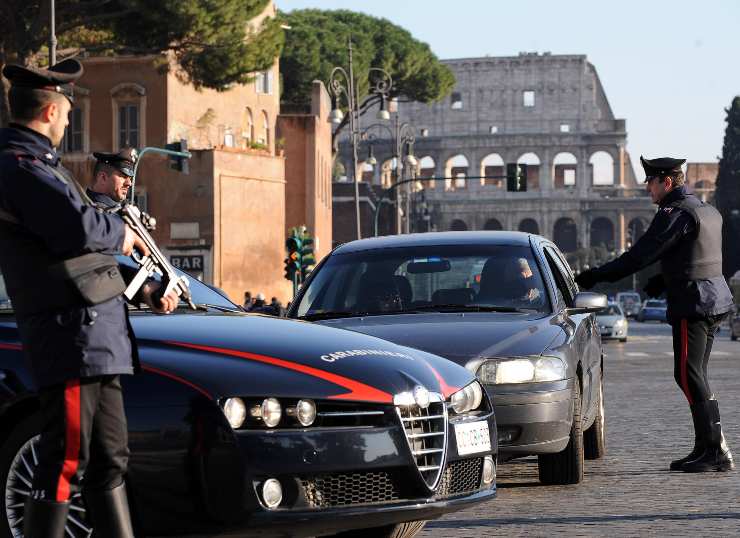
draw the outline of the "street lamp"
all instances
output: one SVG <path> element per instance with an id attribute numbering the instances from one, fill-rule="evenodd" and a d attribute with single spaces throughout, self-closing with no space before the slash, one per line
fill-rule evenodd
<path id="1" fill-rule="evenodd" d="M 351 38 L 348 38 L 348 47 L 349 71 L 341 67 L 336 67 L 332 70 L 329 80 L 328 87 L 333 99 L 333 108 L 328 118 L 329 122 L 338 125 L 344 122 L 344 116 L 339 106 L 340 97 L 344 96 L 349 114 L 349 133 L 353 154 L 353 172 L 356 225 L 356 238 L 361 239 L 361 220 L 359 198 L 358 157 L 358 148 L 360 140 L 360 119 L 363 108 L 372 100 L 380 96 L 381 106 L 376 118 L 387 121 L 390 117 L 386 104 L 393 84 L 391 76 L 384 70 L 379 68 L 370 68 L 367 75 L 369 80 L 374 74 L 376 77 L 368 96 L 361 104 L 359 100 L 359 91 L 354 76 Z"/>

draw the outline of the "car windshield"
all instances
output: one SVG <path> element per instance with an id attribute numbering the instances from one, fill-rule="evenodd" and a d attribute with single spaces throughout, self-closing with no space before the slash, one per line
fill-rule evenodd
<path id="1" fill-rule="evenodd" d="M 179 274 L 184 274 L 188 277 L 193 303 L 200 305 L 206 305 L 217 309 L 230 310 L 240 310 L 240 308 L 218 292 L 198 280 L 194 277 L 180 270 L 174 269 Z M 0 272 L 0 313 L 13 313 L 12 305 L 6 289 L 5 280 Z M 137 267 L 134 261 L 129 257 L 117 256 L 119 263 L 133 268 Z M 155 280 L 160 280 L 160 276 L 155 274 Z M 187 304 L 181 301 L 179 305 L 183 306 Z"/>
<path id="2" fill-rule="evenodd" d="M 421 247 L 380 249 L 332 255 L 314 276 L 301 300 L 297 310 L 298 317 L 314 318 L 380 314 L 399 312 L 446 311 L 487 311 L 492 310 L 549 312 L 550 305 L 539 268 L 529 247 L 489 245 L 450 245 Z"/>
<path id="3" fill-rule="evenodd" d="M 608 305 L 605 309 L 601 310 L 598 314 L 602 316 L 623 316 L 622 312 L 619 306 L 615 305 Z"/>
<path id="4" fill-rule="evenodd" d="M 646 308 L 665 308 L 666 306 L 665 302 L 661 301 L 647 301 L 645 305 Z"/>
<path id="5" fill-rule="evenodd" d="M 627 293 L 623 294 L 620 294 L 618 297 L 619 302 L 629 304 L 636 302 L 640 302 L 641 299 L 639 294 L 635 293 Z"/>

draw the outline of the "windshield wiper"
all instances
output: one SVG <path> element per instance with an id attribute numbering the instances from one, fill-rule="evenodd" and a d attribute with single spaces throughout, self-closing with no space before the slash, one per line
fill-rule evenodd
<path id="1" fill-rule="evenodd" d="M 537 311 L 534 309 L 530 309 L 500 306 L 479 305 L 471 304 L 466 305 L 454 304 L 434 304 L 432 305 L 421 305 L 408 310 L 400 311 L 396 313 L 411 313 L 423 311 L 458 312 L 489 312 L 520 313 L 530 311 Z"/>
<path id="2" fill-rule="evenodd" d="M 334 319 L 352 317 L 360 317 L 374 314 L 370 312 L 361 312 L 339 311 L 327 311 L 321 312 L 309 313 L 299 317 L 299 319 L 310 321 L 329 319 Z M 387 312 L 379 312 L 375 314 L 385 314 Z"/>

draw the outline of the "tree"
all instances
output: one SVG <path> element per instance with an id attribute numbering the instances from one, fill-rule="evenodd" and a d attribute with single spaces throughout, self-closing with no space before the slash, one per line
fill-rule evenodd
<path id="1" fill-rule="evenodd" d="M 352 38 L 354 70 L 358 83 L 360 102 L 366 97 L 372 81 L 364 78 L 371 66 L 385 69 L 393 77 L 393 86 L 389 96 L 428 103 L 442 98 L 450 93 L 456 82 L 452 71 L 438 60 L 427 45 L 417 40 L 406 30 L 385 19 L 376 18 L 365 14 L 342 10 L 330 11 L 310 9 L 293 11 L 284 15 L 286 22 L 292 29 L 287 33 L 285 46 L 281 60 L 281 68 L 284 86 L 282 100 L 289 103 L 304 104 L 310 94 L 312 81 L 319 80 L 327 82 L 334 66 L 348 67 L 347 47 L 348 39 Z M 378 102 L 372 99 L 366 105 L 365 110 Z"/>
<path id="2" fill-rule="evenodd" d="M 161 68 L 168 69 L 174 65 L 181 77 L 195 85 L 224 90 L 231 84 L 249 82 L 251 73 L 269 68 L 282 50 L 284 38 L 280 20 L 268 16 L 258 25 L 250 22 L 265 9 L 270 0 L 160 0 L 153 2 L 146 0 L 56 0 L 57 31 L 61 48 L 72 54 L 84 51 L 94 54 L 162 54 Z M 0 8 L 0 69 L 7 63 L 43 65 L 48 64 L 49 10 L 50 0 L 1 0 Z M 0 124 L 5 125 L 8 119 L 7 82 L 2 78 L 2 98 L 0 102 Z"/>
<path id="3" fill-rule="evenodd" d="M 726 120 L 727 124 L 716 184 L 715 200 L 718 208 L 724 219 L 723 234 L 723 273 L 729 278 L 740 269 L 740 250 L 738 246 L 738 237 L 740 237 L 740 96 L 735 96 L 732 102 L 730 108 L 726 109 L 727 115 Z"/>

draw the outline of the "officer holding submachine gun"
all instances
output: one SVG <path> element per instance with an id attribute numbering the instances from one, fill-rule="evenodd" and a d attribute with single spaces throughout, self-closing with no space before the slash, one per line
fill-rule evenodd
<path id="1" fill-rule="evenodd" d="M 156 313 L 169 313 L 178 306 L 178 293 L 189 299 L 183 280 L 158 282 L 139 277 L 136 290 L 127 285 L 114 255 L 140 253 L 139 259 L 160 261 L 161 252 L 153 254 L 151 237 L 141 238 L 140 222 L 99 210 L 72 175 L 61 166 L 55 149 L 63 137 L 72 103 L 71 85 L 83 74 L 80 62 L 70 59 L 45 69 L 6 64 L 2 74 L 10 81 L 9 101 L 12 123 L 0 131 L 0 264 L 17 319 L 21 342 L 37 384 L 41 432 L 30 495 L 25 503 L 24 530 L 25 538 L 61 538 L 65 532 L 70 498 L 82 487 L 95 535 L 108 538 L 132 538 L 133 533 L 124 480 L 128 462 L 127 431 L 119 375 L 132 374 L 138 365 L 134 341 L 127 325 L 123 291 L 135 302 L 144 302 Z M 147 267 L 146 275 L 153 275 L 157 267 L 163 275 L 172 276 L 155 263 L 155 268 Z"/>

